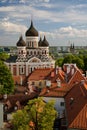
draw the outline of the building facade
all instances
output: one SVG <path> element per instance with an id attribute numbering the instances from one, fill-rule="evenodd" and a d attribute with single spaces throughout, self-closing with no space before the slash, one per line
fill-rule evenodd
<path id="1" fill-rule="evenodd" d="M 9 69 L 10 69 L 13 76 L 27 76 L 31 73 L 32 73 L 33 70 L 37 68 L 54 68 L 55 66 L 55 62 L 49 54 L 49 45 L 48 40 L 47 42 L 45 35 L 43 39 L 43 41 L 41 37 L 40 38 L 38 32 L 33 25 L 33 23 L 31 20 L 31 24 L 29 28 L 26 32 L 25 34 L 26 38 L 26 42 L 24 41 L 22 35 L 19 39 L 16 45 L 17 47 L 17 54 L 14 56 L 10 56 L 10 58 L 5 62 Z"/>

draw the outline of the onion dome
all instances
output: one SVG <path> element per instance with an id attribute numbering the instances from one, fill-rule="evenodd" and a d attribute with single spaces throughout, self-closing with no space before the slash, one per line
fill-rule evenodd
<path id="1" fill-rule="evenodd" d="M 28 36 L 38 36 L 38 31 L 34 28 L 33 23 L 31 20 L 31 24 L 29 29 L 27 30 L 25 35 Z"/>
<path id="2" fill-rule="evenodd" d="M 43 47 L 47 46 L 45 47 L 49 46 L 49 44 L 44 35 L 44 38 L 42 42 L 41 46 L 45 46 Z"/>
<path id="3" fill-rule="evenodd" d="M 26 44 L 21 35 L 18 42 L 17 41 L 17 46 L 26 46 Z"/>
<path id="4" fill-rule="evenodd" d="M 38 43 L 38 46 L 41 46 L 42 44 L 42 38 L 40 36 L 40 39 Z"/>

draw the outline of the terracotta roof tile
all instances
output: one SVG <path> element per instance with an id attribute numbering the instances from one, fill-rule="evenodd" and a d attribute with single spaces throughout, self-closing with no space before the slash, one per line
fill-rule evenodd
<path id="1" fill-rule="evenodd" d="M 70 124 L 69 128 L 81 128 L 82 130 L 86 129 L 84 130 L 87 130 L 87 104 L 86 104 L 79 113 L 73 122 Z"/>
<path id="2" fill-rule="evenodd" d="M 34 70 L 30 76 L 29 76 L 28 80 L 42 80 L 46 79 L 47 76 L 52 72 L 53 68 L 49 69 L 50 68 L 46 68 L 44 69 L 38 69 Z"/>
<path id="3" fill-rule="evenodd" d="M 80 82 L 82 80 L 87 80 L 85 78 L 79 70 L 77 70 L 69 81 L 68 84 L 71 86 L 77 82 Z"/>
<path id="4" fill-rule="evenodd" d="M 82 115 L 82 112 L 84 111 L 82 111 L 84 107 L 87 103 L 87 90 L 85 88 L 84 83 L 80 82 L 74 85 L 73 86 L 70 90 L 65 97 L 66 106 L 66 110 L 68 122 L 69 127 L 68 125 L 69 128 L 75 119 L 77 122 L 77 117 L 80 116 L 81 118 L 80 111 Z M 77 128 L 78 128 L 77 125 L 75 126 L 75 121 L 74 123 L 74 129 L 76 127 Z M 85 120 L 85 116 L 84 115 L 84 119 L 81 120 Z M 81 125 L 81 126 L 85 124 L 84 123 L 82 124 Z M 78 117 L 78 121 L 79 123 L 79 119 Z"/>

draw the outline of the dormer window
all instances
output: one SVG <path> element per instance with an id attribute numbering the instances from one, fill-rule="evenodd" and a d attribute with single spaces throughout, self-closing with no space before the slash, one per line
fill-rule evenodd
<path id="1" fill-rule="evenodd" d="M 4 109 L 6 112 L 8 110 L 8 106 L 9 105 L 5 104 Z"/>
<path id="2" fill-rule="evenodd" d="M 17 104 L 15 107 L 14 105 L 14 107 L 15 112 L 18 108 Z"/>
<path id="3" fill-rule="evenodd" d="M 72 105 L 74 101 L 74 98 L 71 97 L 70 100 L 70 105 Z"/>

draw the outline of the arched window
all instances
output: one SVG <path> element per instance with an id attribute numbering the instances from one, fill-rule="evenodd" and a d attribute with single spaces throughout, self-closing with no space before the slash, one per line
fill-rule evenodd
<path id="1" fill-rule="evenodd" d="M 32 51 L 30 52 L 31 54 L 32 56 Z"/>
<path id="2" fill-rule="evenodd" d="M 23 54 L 23 50 L 22 49 L 21 54 Z"/>
<path id="3" fill-rule="evenodd" d="M 34 55 L 36 55 L 36 51 L 34 51 Z"/>
<path id="4" fill-rule="evenodd" d="M 28 54 L 29 54 L 28 50 L 27 53 Z"/>

